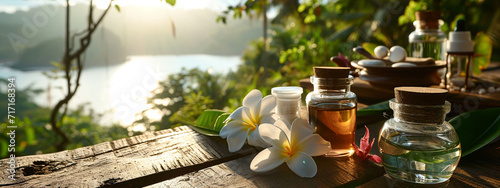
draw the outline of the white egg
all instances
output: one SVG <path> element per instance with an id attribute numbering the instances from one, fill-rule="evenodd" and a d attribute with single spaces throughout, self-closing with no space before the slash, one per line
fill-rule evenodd
<path id="1" fill-rule="evenodd" d="M 417 65 L 412 63 L 402 62 L 398 63 L 395 63 L 390 66 L 392 67 L 416 67 Z"/>
<path id="2" fill-rule="evenodd" d="M 406 57 L 406 51 L 403 47 L 399 46 L 394 46 L 390 48 L 389 60 L 392 62 L 398 62 L 403 61 Z"/>
<path id="3" fill-rule="evenodd" d="M 374 53 L 375 57 L 380 58 L 386 57 L 389 52 L 389 50 L 386 46 L 380 45 L 378 46 L 374 49 Z"/>
<path id="4" fill-rule="evenodd" d="M 366 59 L 364 60 L 360 60 L 358 63 L 359 65 L 364 66 L 385 66 L 385 63 L 384 62 L 380 60 Z"/>

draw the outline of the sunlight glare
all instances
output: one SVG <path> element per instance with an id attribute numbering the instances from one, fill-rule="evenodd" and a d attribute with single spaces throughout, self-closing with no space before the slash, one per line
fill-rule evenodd
<path id="1" fill-rule="evenodd" d="M 112 101 L 114 112 L 113 119 L 123 125 L 131 125 L 136 119 L 135 114 L 148 110 L 153 106 L 147 104 L 147 98 L 152 97 L 152 92 L 157 86 L 158 81 L 163 80 L 163 77 L 158 77 L 151 72 L 155 69 L 153 65 L 147 63 L 147 59 L 137 58 L 132 58 L 124 64 L 120 65 L 119 69 L 113 73 L 110 81 L 109 96 L 109 100 Z M 150 111 L 147 117 L 153 119 L 157 118 L 161 118 L 161 112 Z"/>
<path id="2" fill-rule="evenodd" d="M 116 4 L 120 6 L 170 6 L 169 4 L 163 1 L 159 0 L 114 0 L 113 5 Z M 94 2 L 98 8 L 103 9 L 107 8 L 108 5 L 110 0 L 96 0 L 98 1 L 94 1 Z"/>
<path id="3" fill-rule="evenodd" d="M 217 11 L 222 11 L 226 9 L 229 3 L 234 4 L 238 2 L 233 2 L 234 0 L 225 1 L 217 0 L 184 0 L 182 1 L 177 1 L 173 8 L 180 9 L 209 9 Z M 158 7 L 158 6 L 173 7 L 167 3 L 163 0 L 114 0 L 113 4 L 119 5 L 120 7 L 125 6 L 145 6 Z M 98 8 L 103 9 L 107 8 L 108 4 L 109 4 L 109 0 L 95 0 L 94 2 Z"/>
<path id="4" fill-rule="evenodd" d="M 151 109 L 150 109 L 146 111 L 145 114 L 151 123 L 152 122 L 157 121 L 161 120 L 161 119 L 163 115 L 162 111 Z"/>

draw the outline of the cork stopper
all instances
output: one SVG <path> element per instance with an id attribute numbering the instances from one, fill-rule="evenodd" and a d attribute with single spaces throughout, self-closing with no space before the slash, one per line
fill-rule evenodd
<path id="1" fill-rule="evenodd" d="M 313 67 L 315 77 L 320 78 L 348 78 L 349 73 L 350 69 L 349 67 Z"/>
<path id="2" fill-rule="evenodd" d="M 415 11 L 416 20 L 419 21 L 419 27 L 422 29 L 439 29 L 439 20 L 441 16 L 441 12 L 439 11 L 417 11 L 416 13 Z"/>
<path id="3" fill-rule="evenodd" d="M 397 87 L 394 89 L 395 93 L 395 98 L 396 102 L 404 104 L 417 105 L 442 105 L 445 103 L 446 95 L 449 92 L 445 89 L 434 88 L 424 87 Z"/>
<path id="4" fill-rule="evenodd" d="M 395 102 L 400 104 L 395 104 L 395 114 L 399 119 L 411 122 L 424 123 L 442 123 L 444 120 L 444 116 L 447 112 L 445 108 L 443 107 L 445 104 L 446 95 L 448 91 L 444 89 L 423 87 L 397 87 L 394 89 L 395 93 Z"/>

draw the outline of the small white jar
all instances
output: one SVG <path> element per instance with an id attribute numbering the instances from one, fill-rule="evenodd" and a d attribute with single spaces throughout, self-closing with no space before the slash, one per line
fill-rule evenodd
<path id="1" fill-rule="evenodd" d="M 303 91 L 302 87 L 292 86 L 285 86 L 281 87 L 276 87 L 272 88 L 271 93 L 276 99 L 276 114 L 280 116 L 284 120 L 291 124 L 296 118 L 300 118 L 301 100 L 301 95 Z"/>

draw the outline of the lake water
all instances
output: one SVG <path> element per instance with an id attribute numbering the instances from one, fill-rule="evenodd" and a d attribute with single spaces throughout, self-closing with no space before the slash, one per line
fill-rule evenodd
<path id="1" fill-rule="evenodd" d="M 215 73 L 226 73 L 230 71 L 236 71 L 237 67 L 241 64 L 241 58 L 237 56 L 188 55 L 181 55 L 177 56 L 169 55 L 163 56 L 129 56 L 127 61 L 123 64 L 115 65 L 85 68 L 81 77 L 81 84 L 77 92 L 71 101 L 69 107 L 74 108 L 81 104 L 89 103 L 89 107 L 98 113 L 103 114 L 99 123 L 106 125 L 113 123 L 120 123 L 123 125 L 130 125 L 134 120 L 137 113 L 151 108 L 146 103 L 146 99 L 151 96 L 151 91 L 157 87 L 157 83 L 166 79 L 168 75 L 179 72 L 184 68 L 188 69 L 197 68 Z M 44 76 L 42 70 L 24 72 L 6 67 L 0 65 L 0 78 L 8 78 L 15 77 L 17 88 L 24 89 L 30 85 L 34 88 L 46 90 L 45 92 L 33 99 L 39 105 L 53 107 L 63 96 L 63 91 L 61 87 L 65 85 L 63 79 L 55 80 L 51 80 Z M 154 119 L 161 118 L 161 113 L 153 111 L 148 111 L 148 117 Z"/>

